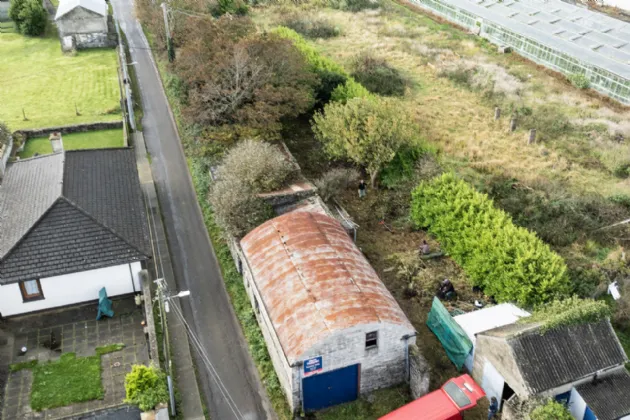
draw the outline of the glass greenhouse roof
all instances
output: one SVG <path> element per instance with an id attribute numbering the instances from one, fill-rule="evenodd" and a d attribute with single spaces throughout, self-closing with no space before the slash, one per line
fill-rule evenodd
<path id="1" fill-rule="evenodd" d="M 482 19 L 505 27 L 516 33 L 533 40 L 545 46 L 574 57 L 584 62 L 616 74 L 626 79 L 630 79 L 630 24 L 593 11 L 556 0 L 442 0 L 443 3 L 450 4 L 470 13 Z"/>

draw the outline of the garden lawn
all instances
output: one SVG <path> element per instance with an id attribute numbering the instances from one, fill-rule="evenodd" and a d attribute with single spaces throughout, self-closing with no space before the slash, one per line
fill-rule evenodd
<path id="1" fill-rule="evenodd" d="M 62 355 L 59 361 L 36 365 L 33 369 L 33 382 L 31 394 L 31 408 L 36 411 L 40 411 L 44 409 L 65 406 L 75 403 L 103 398 L 104 392 L 101 381 L 101 361 L 99 355 L 87 357 L 77 358 L 74 353 L 67 353 Z"/>
<path id="2" fill-rule="evenodd" d="M 62 136 L 63 144 L 65 150 L 93 149 L 123 147 L 123 134 L 122 129 L 113 129 L 107 130 L 67 134 Z M 46 137 L 31 138 L 27 141 L 23 152 L 18 155 L 23 159 L 31 157 L 36 154 L 43 155 L 52 153 L 52 148 L 49 139 Z"/>
<path id="3" fill-rule="evenodd" d="M 74 124 L 117 120 L 121 119 L 116 53 L 115 49 L 98 49 L 79 52 L 75 55 L 65 55 L 61 52 L 60 43 L 56 35 L 42 38 L 34 37 L 25 37 L 19 34 L 3 33 L 0 42 L 0 80 L 2 80 L 2 104 L 0 108 L 0 120 L 8 124 L 11 130 L 48 127 Z M 28 120 L 23 120 L 23 108 Z"/>

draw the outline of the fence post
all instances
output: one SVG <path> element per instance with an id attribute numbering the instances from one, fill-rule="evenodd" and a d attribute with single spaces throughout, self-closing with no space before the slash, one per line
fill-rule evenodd
<path id="1" fill-rule="evenodd" d="M 536 139 L 536 129 L 530 129 L 528 137 L 528 141 L 527 144 L 534 144 Z"/>
<path id="2" fill-rule="evenodd" d="M 509 128 L 510 132 L 514 132 L 516 129 L 517 124 L 517 120 L 516 117 L 512 117 L 510 121 L 510 124 Z"/>
<path id="3" fill-rule="evenodd" d="M 499 107 L 495 107 L 494 118 L 494 120 L 499 120 L 500 118 L 501 111 Z"/>

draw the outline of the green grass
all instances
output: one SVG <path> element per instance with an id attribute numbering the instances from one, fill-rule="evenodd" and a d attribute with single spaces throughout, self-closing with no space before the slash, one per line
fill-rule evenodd
<path id="1" fill-rule="evenodd" d="M 87 149 L 123 147 L 123 134 L 122 129 L 111 129 L 98 131 L 67 134 L 62 136 L 63 144 L 65 150 L 72 150 Z M 19 154 L 20 158 L 24 159 L 34 156 L 36 152 L 39 156 L 52 153 L 52 149 L 48 137 L 40 137 L 27 140 L 24 151 Z"/>
<path id="2" fill-rule="evenodd" d="M 113 344 L 97 347 L 95 349 L 96 355 L 100 356 L 118 351 L 122 350 L 125 346 L 125 345 L 121 343 L 116 343 L 118 344 Z"/>
<path id="3" fill-rule="evenodd" d="M 74 55 L 63 55 L 56 33 L 46 37 L 25 37 L 19 34 L 3 33 L 0 42 L 0 80 L 2 80 L 2 106 L 0 106 L 0 120 L 8 124 L 11 130 L 57 126 L 103 121 L 111 121 L 120 119 L 119 93 L 116 51 L 112 49 L 101 49 L 81 51 Z M 28 120 L 23 120 L 23 108 Z M 76 115 L 75 104 L 78 111 L 80 115 Z"/>
<path id="4" fill-rule="evenodd" d="M 33 368 L 33 382 L 31 394 L 31 408 L 36 411 L 40 411 L 44 409 L 66 406 L 75 403 L 103 398 L 104 392 L 101 380 L 101 361 L 99 355 L 79 358 L 73 353 L 67 353 L 62 355 L 59 361 L 38 365 Z"/>
<path id="5" fill-rule="evenodd" d="M 24 369 L 30 369 L 34 367 L 38 364 L 38 360 L 36 359 L 34 360 L 33 360 L 22 362 L 11 364 L 9 367 L 11 372 L 15 372 Z"/>
<path id="6" fill-rule="evenodd" d="M 59 4 L 59 0 L 51 0 L 51 2 L 55 8 L 57 8 Z"/>
<path id="7" fill-rule="evenodd" d="M 409 402 L 411 398 L 406 385 L 403 385 L 380 390 L 371 393 L 369 397 L 369 401 L 363 397 L 353 402 L 334 407 L 317 413 L 315 417 L 319 420 L 366 420 L 377 419 Z"/>

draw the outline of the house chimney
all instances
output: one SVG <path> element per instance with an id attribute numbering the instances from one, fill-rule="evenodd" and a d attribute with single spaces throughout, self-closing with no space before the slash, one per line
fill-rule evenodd
<path id="1" fill-rule="evenodd" d="M 56 153 L 63 152 L 63 146 L 62 137 L 60 132 L 54 132 L 50 134 L 49 139 L 52 147 L 53 153 Z"/>

